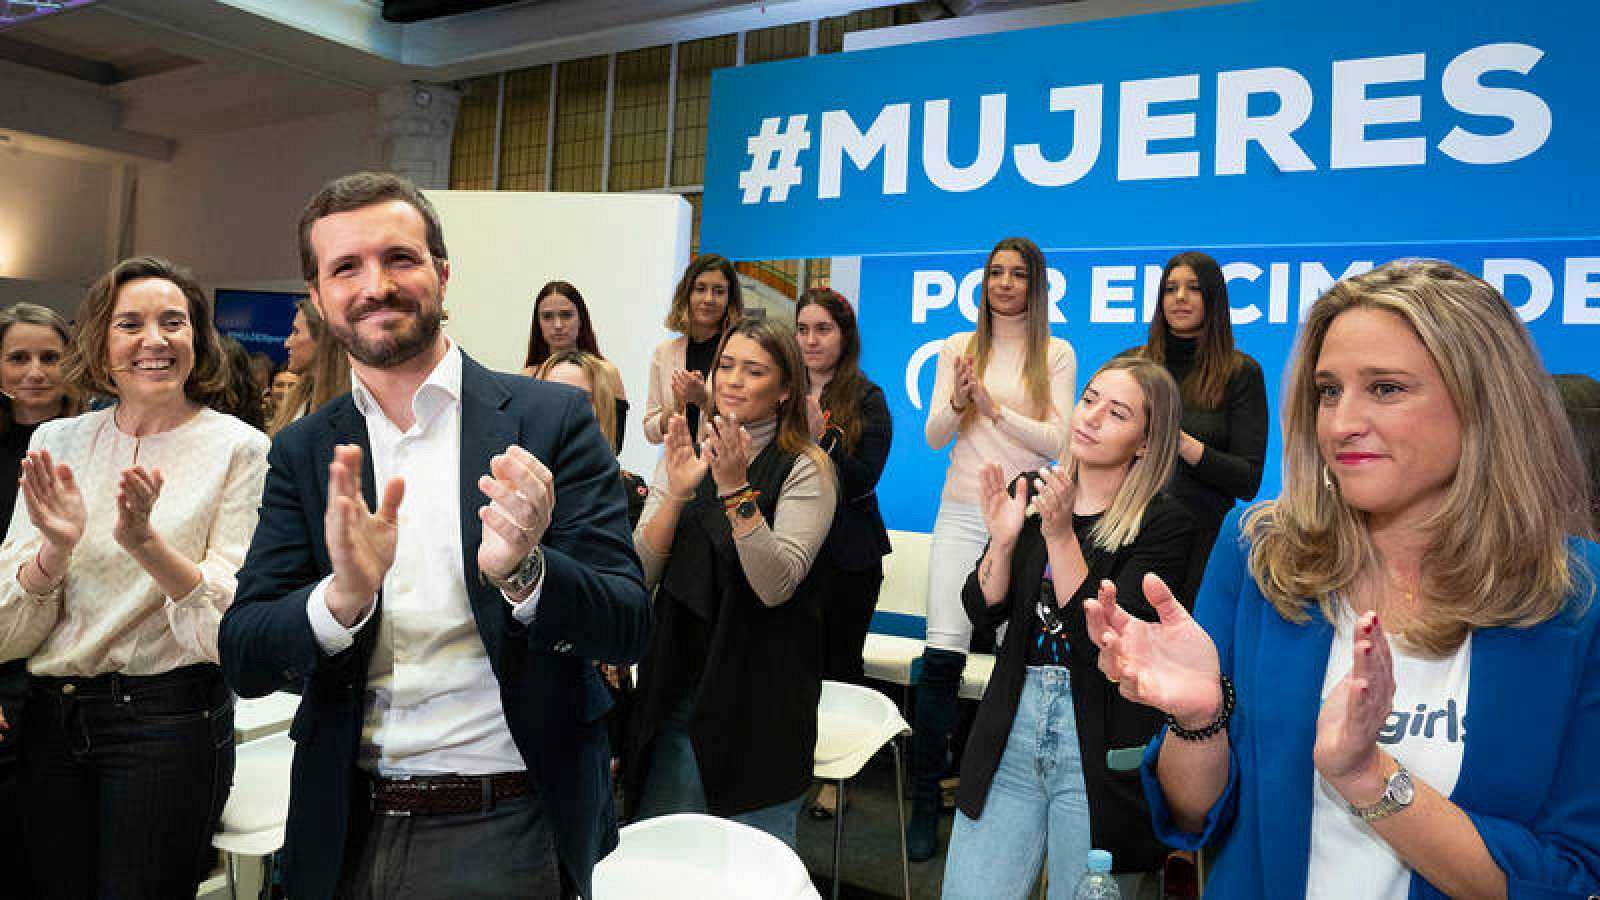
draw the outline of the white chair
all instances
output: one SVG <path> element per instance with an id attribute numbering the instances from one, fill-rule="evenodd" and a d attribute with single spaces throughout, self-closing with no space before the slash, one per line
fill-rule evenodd
<path id="1" fill-rule="evenodd" d="M 991 678 L 996 660 L 995 655 L 984 653 L 968 653 L 962 675 L 958 695 L 961 699 L 974 700 L 981 700 Z"/>
<path id="2" fill-rule="evenodd" d="M 926 615 L 926 598 L 931 535 L 917 532 L 889 531 L 893 552 L 884 558 L 885 573 L 877 607 L 878 617 L 891 619 L 904 626 L 912 626 Z M 909 688 L 915 683 L 918 666 L 924 647 L 923 640 L 905 633 L 912 629 L 908 627 L 898 633 L 869 632 L 862 652 L 865 677 L 901 686 L 903 704 L 908 700 Z"/>
<path id="3" fill-rule="evenodd" d="M 257 698 L 238 698 L 235 705 L 235 743 L 241 745 L 288 729 L 300 703 L 300 696 L 287 692 L 276 692 L 266 696 Z"/>
<path id="4" fill-rule="evenodd" d="M 875 689 L 823 680 L 818 712 L 818 732 L 813 776 L 838 783 L 838 795 L 832 863 L 833 899 L 837 900 L 840 888 L 840 861 L 847 804 L 845 782 L 858 774 L 866 763 L 886 744 L 893 753 L 896 779 L 894 795 L 898 814 L 904 897 L 910 900 L 909 865 L 905 840 L 905 814 L 901 755 L 895 739 L 911 730 L 893 702 Z"/>
<path id="5" fill-rule="evenodd" d="M 771 835 L 742 823 L 700 814 L 674 814 L 647 820 L 622 828 L 619 846 L 593 869 L 593 900 L 632 900 L 646 896 L 655 900 L 821 900 L 801 860 L 790 847 Z"/>
<path id="6" fill-rule="evenodd" d="M 236 859 L 241 856 L 265 859 L 261 897 L 269 896 L 271 880 L 271 856 L 282 846 L 289 802 L 291 766 L 294 746 L 286 733 L 280 732 L 237 746 L 233 786 L 221 818 L 220 829 L 213 838 L 212 845 L 228 854 L 226 872 L 230 898 L 236 896 Z"/>

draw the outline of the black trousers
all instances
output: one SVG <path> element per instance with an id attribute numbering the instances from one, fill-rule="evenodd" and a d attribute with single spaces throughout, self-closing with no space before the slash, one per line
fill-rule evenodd
<path id="1" fill-rule="evenodd" d="M 27 737 L 21 748 L 21 796 L 26 846 L 37 896 L 65 900 L 193 897 L 216 856 L 210 844 L 231 786 L 234 766 L 232 698 L 216 665 L 194 665 L 156 676 L 101 676 L 81 679 L 33 678 L 26 718 Z"/>
<path id="2" fill-rule="evenodd" d="M 827 588 L 823 595 L 822 609 L 824 642 L 823 679 L 862 685 L 865 681 L 862 654 L 866 636 L 878 601 L 883 578 L 883 568 L 881 558 L 876 565 L 862 571 L 845 571 L 834 567 L 823 555 L 816 564 L 829 566 Z"/>
<path id="3" fill-rule="evenodd" d="M 535 793 L 498 803 L 489 811 L 446 815 L 416 816 L 372 815 L 365 836 L 352 836 L 361 846 L 342 876 L 338 896 L 343 900 L 505 900 L 524 897 L 533 900 L 564 900 L 575 895 L 565 885 L 554 849 L 553 832 Z"/>

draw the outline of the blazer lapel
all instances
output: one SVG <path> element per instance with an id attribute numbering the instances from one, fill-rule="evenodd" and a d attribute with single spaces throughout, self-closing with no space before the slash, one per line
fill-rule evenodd
<path id="1" fill-rule="evenodd" d="M 1545 800 L 1551 777 L 1556 772 L 1563 742 L 1550 739 L 1552 726 L 1573 703 L 1572 695 L 1581 678 L 1581 660 L 1573 647 L 1577 634 L 1559 618 L 1530 629 L 1492 628 L 1475 631 L 1472 640 L 1467 709 L 1464 721 L 1476 726 L 1466 730 L 1461 768 L 1451 799 L 1467 809 L 1524 822 L 1531 820 Z M 1529 690 L 1530 673 L 1536 673 L 1540 688 Z"/>
<path id="2" fill-rule="evenodd" d="M 459 500 L 464 575 L 476 616 L 481 623 L 490 611 L 483 608 L 486 601 L 498 599 L 498 592 L 483 585 L 478 577 L 477 553 L 482 537 L 482 525 L 477 511 L 489 501 L 478 487 L 478 479 L 490 471 L 490 460 L 519 439 L 518 421 L 506 410 L 512 395 L 483 368 L 464 354 L 462 375 Z"/>
<path id="3" fill-rule="evenodd" d="M 360 476 L 360 490 L 370 510 L 377 506 L 375 473 L 369 436 L 365 420 L 357 408 L 351 395 L 347 394 L 333 400 L 326 426 L 320 435 L 316 456 L 321 470 L 312 477 L 326 505 L 328 465 L 333 461 L 335 448 L 340 445 L 353 444 L 362 450 L 362 470 Z"/>
<path id="4" fill-rule="evenodd" d="M 1258 806 L 1263 884 L 1304 885 L 1308 870 L 1314 774 L 1312 762 L 1316 723 L 1334 630 L 1315 608 L 1308 623 L 1297 624 L 1284 619 L 1263 600 L 1260 614 L 1263 625 L 1250 676 L 1251 697 L 1241 699 L 1254 719 L 1252 753 L 1260 770 Z"/>

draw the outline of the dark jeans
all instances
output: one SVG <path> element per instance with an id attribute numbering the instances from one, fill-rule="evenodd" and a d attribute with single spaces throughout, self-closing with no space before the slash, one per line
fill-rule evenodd
<path id="1" fill-rule="evenodd" d="M 216 665 L 195 665 L 154 676 L 103 676 L 73 679 L 37 677 L 33 680 L 22 754 L 21 788 L 27 847 L 38 896 L 66 900 L 85 898 L 191 898 L 215 859 L 210 842 L 231 786 L 234 764 L 232 699 Z"/>
<path id="2" fill-rule="evenodd" d="M 822 604 L 825 655 L 822 678 L 854 684 L 864 684 L 863 647 L 878 600 L 883 579 L 883 569 L 881 559 L 877 565 L 863 571 L 846 571 L 835 568 L 829 572 L 828 589 Z"/>
<path id="3" fill-rule="evenodd" d="M 21 800 L 20 796 L 19 751 L 24 732 L 22 725 L 25 714 L 27 675 L 25 669 L 26 659 L 0 664 L 0 709 L 9 727 L 0 733 L 0 871 L 1 895 L 16 900 L 27 900 L 35 896 L 30 884 L 23 841 Z"/>
<path id="4" fill-rule="evenodd" d="M 499 900 L 506 897 L 551 900 L 573 896 L 563 889 L 550 823 L 542 813 L 535 794 L 503 801 L 487 812 L 423 816 L 373 815 L 354 865 L 348 865 L 337 895 L 344 900 Z"/>

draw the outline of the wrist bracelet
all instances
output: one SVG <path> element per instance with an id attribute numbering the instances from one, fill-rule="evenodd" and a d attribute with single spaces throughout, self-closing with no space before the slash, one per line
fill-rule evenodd
<path id="1" fill-rule="evenodd" d="M 738 487 L 728 492 L 719 492 L 717 496 L 719 501 L 726 503 L 729 499 L 733 498 L 741 494 L 750 488 L 748 481 Z"/>
<path id="2" fill-rule="evenodd" d="M 1235 705 L 1235 694 L 1231 680 L 1224 674 L 1219 674 L 1222 697 L 1222 704 L 1215 719 L 1209 724 L 1197 730 L 1184 729 L 1169 712 L 1165 717 L 1170 733 L 1183 740 L 1195 742 L 1209 739 L 1225 729 L 1230 721 Z"/>
<path id="3" fill-rule="evenodd" d="M 734 512 L 748 502 L 753 503 L 760 495 L 760 491 L 753 488 L 747 484 L 745 487 L 725 497 L 720 498 L 725 512 Z"/>

